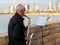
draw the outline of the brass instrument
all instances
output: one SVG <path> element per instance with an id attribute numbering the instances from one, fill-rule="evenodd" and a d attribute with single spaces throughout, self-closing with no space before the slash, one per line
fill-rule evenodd
<path id="1" fill-rule="evenodd" d="M 34 34 L 32 33 L 30 36 L 30 26 L 31 22 L 30 18 L 25 15 L 24 15 L 28 20 L 28 24 L 27 35 L 28 36 L 30 37 L 30 41 L 27 41 L 26 43 L 27 45 L 31 45 L 31 41 Z"/>

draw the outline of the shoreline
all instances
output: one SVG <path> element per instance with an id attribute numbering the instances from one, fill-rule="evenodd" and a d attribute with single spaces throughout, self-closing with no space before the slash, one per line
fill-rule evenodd
<path id="1" fill-rule="evenodd" d="M 60 15 L 60 13 L 29 13 L 24 15 L 33 15 L 31 16 L 37 15 L 35 16 L 40 15 Z M 0 13 L 0 15 L 9 14 L 15 14 L 13 13 Z"/>
<path id="2" fill-rule="evenodd" d="M 8 36 L 8 32 L 3 32 L 5 33 L 0 33 L 0 37 L 3 37 Z"/>
<path id="3" fill-rule="evenodd" d="M 2 32 L 4 33 L 0 33 L 0 37 L 3 37 L 8 36 L 8 32 Z M 48 23 L 45 25 L 49 25 L 54 24 L 56 23 L 57 24 L 59 24 L 60 22 L 56 22 L 54 23 Z M 31 25 L 31 27 L 36 27 L 38 25 Z"/>

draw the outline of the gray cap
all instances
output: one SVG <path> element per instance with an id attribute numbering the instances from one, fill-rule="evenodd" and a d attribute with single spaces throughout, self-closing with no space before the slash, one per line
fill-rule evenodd
<path id="1" fill-rule="evenodd" d="M 25 8 L 23 4 L 19 4 L 16 6 L 16 10 L 26 9 Z"/>

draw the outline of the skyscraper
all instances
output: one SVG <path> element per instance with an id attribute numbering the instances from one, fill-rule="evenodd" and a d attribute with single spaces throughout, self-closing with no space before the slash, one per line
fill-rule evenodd
<path id="1" fill-rule="evenodd" d="M 59 11 L 59 2 L 56 2 L 56 11 Z"/>
<path id="2" fill-rule="evenodd" d="M 59 12 L 60 10 L 60 2 L 59 4 Z"/>
<path id="3" fill-rule="evenodd" d="M 15 11 L 15 6 L 11 6 L 11 13 L 14 13 Z"/>
<path id="4" fill-rule="evenodd" d="M 49 3 L 48 10 L 52 11 L 53 9 L 53 5 L 51 0 Z"/>
<path id="5" fill-rule="evenodd" d="M 34 11 L 36 11 L 36 7 L 37 7 L 36 3 L 34 3 Z"/>
<path id="6" fill-rule="evenodd" d="M 39 5 L 38 7 L 36 3 L 34 3 L 34 10 L 35 12 L 39 10 Z"/>
<path id="7" fill-rule="evenodd" d="M 11 7 L 9 5 L 6 10 L 6 13 L 11 13 Z"/>
<path id="8" fill-rule="evenodd" d="M 29 11 L 30 7 L 30 5 L 28 4 L 25 5 L 25 10 L 28 11 Z"/>

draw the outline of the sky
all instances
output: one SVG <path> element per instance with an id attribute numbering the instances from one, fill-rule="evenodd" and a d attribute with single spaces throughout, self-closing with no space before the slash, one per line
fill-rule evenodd
<path id="1" fill-rule="evenodd" d="M 57 1 L 60 2 L 60 0 L 0 0 L 0 11 L 2 11 L 7 10 L 5 9 L 9 6 L 13 6 L 20 3 L 24 5 L 26 4 L 30 4 L 30 8 L 33 9 L 34 6 L 32 5 L 35 3 L 42 9 L 46 9 L 48 7 L 49 1 L 52 1 L 54 5 L 55 5 L 55 4 Z"/>

